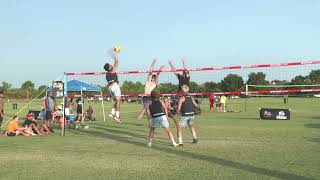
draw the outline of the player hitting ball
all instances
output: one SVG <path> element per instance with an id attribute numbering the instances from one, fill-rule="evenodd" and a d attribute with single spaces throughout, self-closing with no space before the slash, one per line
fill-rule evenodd
<path id="1" fill-rule="evenodd" d="M 121 93 L 121 89 L 120 89 L 118 77 L 116 73 L 118 66 L 119 63 L 118 54 L 120 51 L 120 46 L 115 46 L 112 52 L 110 52 L 111 57 L 114 59 L 114 64 L 112 65 L 108 63 L 107 62 L 104 66 L 104 69 L 108 72 L 106 75 L 106 79 L 108 83 L 109 89 L 109 91 L 112 97 L 115 102 L 110 115 L 109 113 L 109 117 L 113 118 L 116 121 L 120 123 L 122 122 L 121 118 L 120 117 L 120 107 Z"/>
<path id="2" fill-rule="evenodd" d="M 185 85 L 181 86 L 181 87 L 183 95 L 179 99 L 177 110 L 177 114 L 179 114 L 181 111 L 181 119 L 179 123 L 179 146 L 182 146 L 183 144 L 182 138 L 183 134 L 183 130 L 186 125 L 188 125 L 192 134 L 193 138 L 193 143 L 197 143 L 198 141 L 196 134 L 195 128 L 193 127 L 193 123 L 195 112 L 195 107 L 197 107 L 198 106 L 193 97 L 189 95 L 188 96 L 189 88 L 189 87 Z"/>
<path id="3" fill-rule="evenodd" d="M 159 99 L 160 92 L 152 91 L 151 94 L 151 104 L 148 105 L 145 109 L 150 112 L 152 118 L 151 120 L 151 124 L 149 134 L 149 141 L 147 145 L 149 147 L 151 147 L 153 141 L 155 128 L 156 128 L 160 125 L 166 132 L 168 136 L 171 141 L 173 146 L 176 147 L 177 145 L 173 137 L 173 135 L 170 128 L 169 129 L 169 124 L 167 118 L 168 113 L 166 108 L 165 107 L 164 102 Z"/>

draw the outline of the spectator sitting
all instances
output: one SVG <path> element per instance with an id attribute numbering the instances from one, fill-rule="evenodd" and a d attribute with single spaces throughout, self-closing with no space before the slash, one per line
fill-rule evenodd
<path id="1" fill-rule="evenodd" d="M 86 111 L 85 116 L 85 120 L 87 120 L 94 121 L 95 119 L 95 117 L 93 115 L 94 110 L 93 109 L 90 105 L 89 107 Z"/>
<path id="2" fill-rule="evenodd" d="M 54 123 L 60 122 L 59 123 L 60 126 L 61 124 L 61 123 L 63 120 L 63 116 L 62 105 L 59 105 L 58 108 L 58 110 L 54 112 L 53 119 Z"/>
<path id="3" fill-rule="evenodd" d="M 41 135 L 44 133 L 41 133 L 39 129 L 37 127 L 37 123 L 34 117 L 33 113 L 28 113 L 26 116 L 26 118 L 22 126 L 22 127 L 29 128 L 27 129 L 31 132 L 33 132 L 39 135 Z"/>
<path id="4" fill-rule="evenodd" d="M 19 128 L 18 123 L 20 119 L 17 115 L 13 116 L 12 120 L 9 124 L 7 130 L 7 136 L 16 136 L 21 135 L 26 136 L 37 135 L 32 132 L 28 130 L 30 129 L 24 127 L 20 127 Z"/>

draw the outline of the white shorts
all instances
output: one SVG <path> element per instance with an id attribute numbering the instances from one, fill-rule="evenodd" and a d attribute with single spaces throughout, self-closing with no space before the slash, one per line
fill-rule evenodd
<path id="1" fill-rule="evenodd" d="M 119 84 L 117 84 L 115 85 L 109 86 L 109 91 L 113 99 L 114 98 L 122 96 L 121 95 L 121 90 Z"/>
<path id="2" fill-rule="evenodd" d="M 160 124 L 160 127 L 165 128 L 169 127 L 169 124 L 166 116 L 164 115 L 156 118 L 152 118 L 151 121 L 151 126 L 152 128 L 156 128 L 159 127 Z"/>
<path id="3" fill-rule="evenodd" d="M 194 116 L 181 116 L 181 118 L 179 122 L 179 126 L 182 127 L 186 127 L 184 126 L 189 125 L 193 124 L 193 122 Z"/>

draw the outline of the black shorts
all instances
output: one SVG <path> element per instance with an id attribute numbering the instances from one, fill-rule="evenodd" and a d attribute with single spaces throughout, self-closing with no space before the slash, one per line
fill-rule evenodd
<path id="1" fill-rule="evenodd" d="M 151 104 L 152 102 L 151 97 L 149 96 L 143 96 L 142 99 L 144 107 L 145 107 Z"/>
<path id="2" fill-rule="evenodd" d="M 77 114 L 82 114 L 82 107 L 77 107 Z"/>
<path id="3" fill-rule="evenodd" d="M 52 116 L 53 118 L 51 111 L 46 111 L 46 120 L 52 120 Z"/>
<path id="4" fill-rule="evenodd" d="M 33 122 L 29 120 L 25 120 L 22 126 L 25 127 L 25 126 L 29 127 L 32 123 Z"/>
<path id="5" fill-rule="evenodd" d="M 6 135 L 8 136 L 16 136 L 16 132 L 11 132 Z"/>

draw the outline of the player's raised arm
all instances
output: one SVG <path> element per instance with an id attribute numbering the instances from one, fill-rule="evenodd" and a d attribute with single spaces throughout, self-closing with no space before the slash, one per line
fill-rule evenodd
<path id="1" fill-rule="evenodd" d="M 160 73 L 160 72 L 164 67 L 164 65 L 160 66 L 159 72 L 156 74 L 155 79 L 155 83 L 158 84 L 158 80 Z"/>
<path id="2" fill-rule="evenodd" d="M 154 70 L 154 66 L 156 62 L 156 59 L 153 59 L 152 63 L 149 70 L 148 81 L 150 81 L 152 77 L 152 71 Z"/>
<path id="3" fill-rule="evenodd" d="M 189 78 L 190 77 L 187 65 L 186 60 L 185 56 L 184 58 L 183 56 L 182 61 L 183 67 L 185 71 L 184 72 L 186 73 L 186 77 Z"/>
<path id="4" fill-rule="evenodd" d="M 172 61 L 170 59 L 168 62 L 171 68 L 171 69 L 175 71 L 176 69 L 172 63 Z M 175 72 L 174 72 L 177 77 L 179 73 Z"/>
<path id="5" fill-rule="evenodd" d="M 116 72 L 119 64 L 119 61 L 117 53 L 114 53 L 114 56 L 112 57 L 114 60 L 114 64 L 111 71 L 112 73 Z"/>

